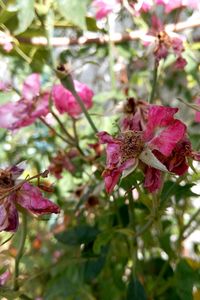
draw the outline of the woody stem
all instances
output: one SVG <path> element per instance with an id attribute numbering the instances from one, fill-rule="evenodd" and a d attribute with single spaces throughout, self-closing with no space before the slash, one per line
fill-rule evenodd
<path id="1" fill-rule="evenodd" d="M 27 233 L 27 215 L 24 213 L 22 213 L 22 220 L 21 229 L 22 227 L 21 235 L 20 239 L 18 252 L 15 261 L 14 279 L 14 283 L 13 288 L 15 291 L 19 290 L 19 285 L 18 281 L 19 273 L 19 269 L 20 261 L 23 255 L 24 249 Z"/>

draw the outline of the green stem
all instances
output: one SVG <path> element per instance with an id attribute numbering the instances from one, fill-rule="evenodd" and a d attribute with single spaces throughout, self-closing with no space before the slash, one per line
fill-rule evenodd
<path id="1" fill-rule="evenodd" d="M 74 88 L 71 90 L 70 90 L 73 95 L 80 106 L 82 110 L 82 111 L 87 119 L 91 127 L 95 133 L 95 134 L 99 132 L 98 131 L 93 121 L 87 111 L 82 100 L 75 90 Z"/>
<path id="2" fill-rule="evenodd" d="M 51 125 L 46 122 L 44 118 L 40 117 L 39 116 L 40 121 L 46 126 L 57 136 L 68 144 L 72 146 L 74 146 L 74 143 L 73 143 L 69 140 L 64 137 L 55 130 Z"/>
<path id="3" fill-rule="evenodd" d="M 158 73 L 158 68 L 159 64 L 155 61 L 154 65 L 153 76 L 152 88 L 151 93 L 149 100 L 149 103 L 153 103 L 154 98 L 155 94 L 157 81 Z"/>
<path id="4" fill-rule="evenodd" d="M 22 213 L 22 228 L 20 241 L 19 246 L 18 252 L 15 260 L 15 264 L 14 279 L 14 288 L 12 288 L 16 291 L 19 290 L 19 285 L 18 281 L 19 273 L 19 269 L 20 261 L 23 255 L 24 249 L 27 233 L 27 215 L 24 213 Z"/>
<path id="5" fill-rule="evenodd" d="M 51 113 L 56 120 L 60 126 L 60 127 L 62 130 L 71 141 L 73 142 L 74 140 L 73 136 L 68 132 L 63 124 L 57 115 L 52 109 L 51 112 Z"/>
<path id="6" fill-rule="evenodd" d="M 129 244 L 130 246 L 130 254 L 132 262 L 132 276 L 134 280 L 136 278 L 136 274 L 137 258 L 137 239 L 135 235 L 134 235 L 133 239 L 131 239 Z M 134 203 L 133 199 L 132 190 L 128 192 L 129 206 L 129 227 L 134 231 L 135 231 L 135 227 L 134 210 Z"/>
<path id="7" fill-rule="evenodd" d="M 181 233 L 180 234 L 182 238 L 183 236 L 183 235 L 188 228 L 189 228 L 191 224 L 196 218 L 200 213 L 200 207 L 192 216 L 186 225 L 182 228 Z"/>
<path id="8" fill-rule="evenodd" d="M 114 69 L 114 58 L 113 54 L 114 50 L 114 43 L 112 41 L 111 25 L 111 21 L 109 15 L 108 17 L 108 29 L 109 39 L 108 43 L 109 59 L 109 68 L 111 84 L 112 89 L 115 90 L 116 88 L 116 81 Z"/>

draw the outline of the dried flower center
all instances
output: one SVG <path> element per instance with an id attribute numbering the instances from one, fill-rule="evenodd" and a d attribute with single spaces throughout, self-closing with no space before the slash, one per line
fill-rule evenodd
<path id="1" fill-rule="evenodd" d="M 12 174 L 9 172 L 4 170 L 0 170 L 0 190 L 3 190 L 14 186 L 14 180 L 12 178 Z"/>
<path id="2" fill-rule="evenodd" d="M 123 133 L 123 140 L 122 144 L 120 148 L 121 156 L 121 163 L 122 163 L 130 159 L 131 159 L 135 158 L 139 156 L 143 150 L 144 146 L 143 132 L 139 131 L 128 131 Z"/>

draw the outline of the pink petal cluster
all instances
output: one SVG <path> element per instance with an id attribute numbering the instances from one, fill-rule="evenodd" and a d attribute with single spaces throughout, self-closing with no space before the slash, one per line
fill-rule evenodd
<path id="1" fill-rule="evenodd" d="M 35 122 L 36 119 L 42 116 L 46 116 L 49 111 L 49 92 L 40 93 L 40 87 L 41 89 L 40 80 L 40 75 L 35 73 L 28 76 L 24 82 L 22 90 L 22 98 L 15 102 L 9 102 L 5 104 L 0 106 L 0 116 L 1 114 L 0 123 L 0 127 L 12 130 L 20 128 L 26 126 L 30 125 Z"/>
<path id="2" fill-rule="evenodd" d="M 10 52 L 13 48 L 12 40 L 13 42 L 13 40 L 9 33 L 5 33 L 7 32 L 0 31 L 0 44 L 6 52 Z"/>
<path id="3" fill-rule="evenodd" d="M 165 59 L 171 51 L 176 56 L 175 67 L 177 69 L 183 69 L 187 63 L 185 59 L 181 56 L 184 50 L 183 42 L 183 38 L 179 35 L 174 33 L 167 33 L 164 29 L 164 27 L 162 23 L 157 17 L 158 16 L 153 15 L 152 18 L 152 27 L 149 31 L 149 32 L 144 39 L 144 45 L 146 46 L 153 45 L 154 47 L 154 55 L 158 64 L 161 59 Z M 154 41 L 153 41 L 152 37 L 156 37 Z"/>
<path id="4" fill-rule="evenodd" d="M 141 13 L 145 13 L 149 11 L 150 11 L 153 6 L 154 5 L 153 0 L 140 0 L 136 1 L 136 3 L 130 3 L 131 7 L 132 6 L 136 13 L 136 15 L 139 15 Z"/>
<path id="5" fill-rule="evenodd" d="M 26 210 L 31 213 L 38 215 L 53 213 L 59 213 L 60 210 L 58 206 L 49 200 L 43 197 L 41 192 L 39 188 L 33 185 L 28 182 L 20 182 L 17 178 L 23 173 L 24 169 L 19 166 L 14 166 L 4 170 L 0 169 L 0 187 L 1 195 L 5 195 L 5 197 L 2 197 L 0 204 L 0 231 L 16 231 L 18 227 L 19 220 L 18 213 L 18 207 Z"/>
<path id="6" fill-rule="evenodd" d="M 116 7 L 121 1 L 119 0 L 94 0 L 92 3 L 92 4 L 96 9 L 96 19 L 98 20 L 102 19 L 106 17 L 111 13 L 113 12 L 113 11 Z"/>
<path id="7" fill-rule="evenodd" d="M 165 8 L 165 12 L 168 13 L 169 13 L 175 9 L 180 8 L 187 7 L 191 9 L 198 9 L 200 4 L 198 0 L 155 0 L 155 3 L 158 4 L 163 5 Z"/>
<path id="8" fill-rule="evenodd" d="M 162 183 L 162 172 L 171 171 L 176 172 L 175 163 L 172 163 L 175 152 L 180 151 L 179 147 L 184 148 L 182 142 L 184 139 L 186 132 L 186 126 L 181 121 L 174 118 L 174 116 L 178 110 L 177 108 L 173 108 L 154 105 L 149 105 L 148 112 L 148 116 L 146 125 L 146 129 L 142 131 L 130 130 L 123 132 L 116 138 L 114 138 L 106 132 L 100 132 L 98 136 L 101 143 L 107 144 L 106 152 L 107 154 L 107 159 L 106 168 L 103 175 L 105 181 L 106 191 L 111 194 L 122 173 L 129 173 L 137 166 L 138 162 L 142 163 L 145 174 L 145 187 L 151 192 L 153 192 L 160 188 Z M 184 155 L 184 160 L 189 155 L 187 151 L 183 151 Z M 190 151 L 190 155 L 194 157 L 194 155 Z M 184 167 L 184 173 L 186 170 Z"/>
<path id="9" fill-rule="evenodd" d="M 67 112 L 70 116 L 75 117 L 79 116 L 82 112 L 81 108 L 74 97 L 70 91 L 65 88 L 60 84 L 58 84 L 53 86 L 52 93 L 52 98 L 58 111 L 62 114 Z M 74 83 L 75 89 L 78 94 L 82 100 L 84 104 L 87 109 L 91 108 L 93 103 L 92 102 L 93 95 L 94 95 L 92 90 L 86 85 L 78 81 L 74 80 Z"/>
<path id="10" fill-rule="evenodd" d="M 146 126 L 148 111 L 148 105 L 145 101 L 141 100 L 137 100 L 131 97 L 127 99 L 123 104 L 122 102 L 122 108 L 121 108 L 117 110 L 122 113 L 122 116 L 120 120 L 120 127 L 123 131 L 130 130 L 134 130 L 139 131 L 143 130 Z"/>
<path id="11" fill-rule="evenodd" d="M 11 276 L 11 274 L 9 270 L 6 270 L 5 272 L 0 275 L 0 287 L 4 286 Z"/>

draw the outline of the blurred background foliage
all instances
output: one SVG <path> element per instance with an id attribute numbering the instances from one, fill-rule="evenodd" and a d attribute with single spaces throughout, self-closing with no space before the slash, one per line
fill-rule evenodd
<path id="1" fill-rule="evenodd" d="M 77 156 L 71 160 L 76 170 L 72 173 L 64 169 L 61 179 L 57 179 L 51 175 L 46 182 L 54 184 L 54 192 L 47 196 L 61 206 L 62 212 L 57 216 L 36 218 L 29 216 L 28 235 L 20 268 L 20 291 L 12 291 L 12 275 L 4 286 L 0 287 L 1 299 L 90 300 L 185 300 L 200 299 L 200 246 L 199 233 L 200 167 L 195 165 L 196 173 L 191 168 L 187 175 L 181 178 L 166 175 L 164 187 L 160 193 L 155 196 L 150 195 L 140 186 L 143 176 L 139 170 L 122 180 L 119 188 L 111 196 L 106 193 L 101 175 L 105 161 L 105 156 L 100 157 L 89 145 L 97 140 L 83 115 L 75 121 L 65 113 L 60 119 L 71 135 L 77 134 L 84 156 Z M 95 91 L 94 102 L 90 114 L 98 129 L 114 133 L 118 130 L 116 124 L 120 116 L 114 111 L 119 102 L 131 96 L 137 99 L 147 100 L 151 90 L 153 63 L 153 55 L 145 48 L 140 40 L 102 43 L 98 42 L 81 44 L 79 37 L 100 37 L 108 33 L 112 37 L 115 32 L 127 33 L 135 29 L 146 30 L 151 26 L 150 13 L 133 17 L 123 6 L 118 14 L 113 14 L 110 21 L 96 21 L 94 10 L 89 0 L 20 0 L 13 1 L 0 0 L 0 24 L 1 30 L 11 36 L 13 48 L 9 53 L 0 46 L 0 55 L 1 67 L 0 80 L 7 83 L 14 88 L 0 92 L 0 104 L 6 103 L 20 93 L 23 81 L 30 73 L 37 72 L 42 75 L 42 89 L 50 88 L 56 80 L 55 69 L 59 63 L 70 63 L 73 77 L 89 85 Z M 184 57 L 189 62 L 182 72 L 173 68 L 174 55 L 170 54 L 159 66 L 159 77 L 156 92 L 156 103 L 180 107 L 180 116 L 187 125 L 189 135 L 196 150 L 200 150 L 200 125 L 194 121 L 195 112 L 177 100 L 178 97 L 191 104 L 199 94 L 200 82 L 199 72 L 200 52 L 200 32 L 198 27 L 183 31 L 186 37 Z M 72 147 L 64 142 L 39 120 L 35 124 L 12 132 L 0 128 L 0 139 L 1 147 L 0 156 L 1 168 L 26 160 L 28 167 L 26 174 L 33 175 L 48 168 L 50 163 L 58 150 L 69 151 Z M 20 236 L 20 230 L 15 234 L 1 232 L 0 275 L 8 269 L 12 273 Z M 178 14 L 179 22 L 200 17 L 200 13 L 185 9 Z M 140 197 L 135 193 L 134 209 L 131 217 L 128 208 L 131 186 L 136 186 Z M 169 15 L 160 14 L 165 23 L 174 23 L 177 16 L 176 10 Z M 53 124 L 57 131 L 61 132 L 59 125 L 54 119 Z M 57 46 L 54 38 L 62 38 Z M 68 38 L 75 43 L 67 46 Z"/>

